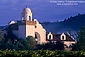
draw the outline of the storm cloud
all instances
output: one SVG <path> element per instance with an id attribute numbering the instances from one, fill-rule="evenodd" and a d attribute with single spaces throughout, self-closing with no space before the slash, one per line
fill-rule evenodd
<path id="1" fill-rule="evenodd" d="M 10 21 L 15 20 L 13 21 L 21 20 L 21 13 L 23 9 L 27 6 L 32 10 L 33 16 L 33 20 L 35 18 L 39 20 L 41 22 L 50 21 L 51 22 L 56 21 L 60 21 L 66 19 L 64 18 L 68 18 L 68 17 L 77 15 L 79 13 L 83 14 L 84 12 L 85 14 L 85 4 L 76 5 L 75 7 L 75 5 L 71 6 L 64 6 L 66 5 L 59 6 L 55 4 L 57 3 L 50 3 L 51 0 L 0 0 L 0 18 L 1 22 L 0 20 L 0 25 L 5 25 Z"/>

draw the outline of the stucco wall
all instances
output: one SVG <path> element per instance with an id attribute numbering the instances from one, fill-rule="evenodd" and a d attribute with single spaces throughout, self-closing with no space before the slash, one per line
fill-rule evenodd
<path id="1" fill-rule="evenodd" d="M 40 37 L 40 41 L 37 42 L 40 44 L 47 42 L 46 41 L 46 30 L 41 26 L 43 25 L 39 24 L 40 23 L 36 20 L 33 21 L 36 21 L 36 25 L 23 25 L 19 25 L 19 30 L 18 31 L 14 31 L 15 34 L 18 35 L 19 38 L 26 38 L 27 36 L 31 36 L 35 37 L 35 33 L 37 32 L 38 33 Z M 35 27 L 36 26 L 36 29 Z"/>
<path id="2" fill-rule="evenodd" d="M 18 37 L 21 38 L 26 38 L 26 25 L 20 25 L 19 28 L 18 33 Z"/>
<path id="3" fill-rule="evenodd" d="M 40 44 L 47 42 L 46 41 L 46 30 L 41 26 L 43 25 L 39 24 L 39 23 L 35 18 L 34 21 L 36 21 L 37 24 L 36 25 L 35 32 L 38 32 L 40 35 L 40 41 L 41 39 Z"/>
<path id="4" fill-rule="evenodd" d="M 31 36 L 35 37 L 35 26 L 33 25 L 26 25 L 26 38 L 27 36 Z"/>
<path id="5" fill-rule="evenodd" d="M 71 44 L 75 44 L 75 41 L 64 41 L 64 44 L 68 46 L 68 48 Z"/>

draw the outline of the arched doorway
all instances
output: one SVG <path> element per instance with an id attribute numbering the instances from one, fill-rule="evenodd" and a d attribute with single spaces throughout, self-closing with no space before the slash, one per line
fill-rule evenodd
<path id="1" fill-rule="evenodd" d="M 35 37 L 38 44 L 40 44 L 40 34 L 37 32 L 35 32 Z"/>

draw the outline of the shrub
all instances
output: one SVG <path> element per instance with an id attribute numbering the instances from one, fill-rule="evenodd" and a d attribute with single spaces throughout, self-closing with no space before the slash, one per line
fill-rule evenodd
<path id="1" fill-rule="evenodd" d="M 84 52 L 85 54 L 85 52 L 79 51 L 63 51 L 57 50 L 53 51 L 47 50 L 25 50 L 23 51 L 19 50 L 17 51 L 13 49 L 14 50 L 9 50 L 7 49 L 3 51 L 1 49 L 0 52 L 0 57 L 10 57 L 8 56 L 13 57 L 70 57 L 68 56 L 72 57 L 70 56 L 79 57 L 84 57 L 85 56 Z"/>

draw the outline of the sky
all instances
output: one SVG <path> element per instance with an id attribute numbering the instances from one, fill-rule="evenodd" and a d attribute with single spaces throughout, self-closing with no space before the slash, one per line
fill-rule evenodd
<path id="1" fill-rule="evenodd" d="M 21 13 L 26 6 L 28 6 L 28 8 L 30 8 L 33 14 L 33 19 L 36 19 L 40 22 L 44 22 L 51 21 L 49 22 L 63 21 L 65 19 L 66 19 L 71 16 L 76 16 L 78 13 L 83 14 L 85 13 L 85 3 L 83 2 L 79 3 L 81 2 L 78 3 L 78 5 L 57 5 L 58 3 L 56 2 L 61 1 L 73 1 L 71 0 L 0 0 L 0 26 L 6 25 L 11 21 L 15 21 L 16 23 L 17 20 L 21 20 Z M 72 0 L 74 1 L 85 1 L 83 0 Z M 52 1 L 57 1 L 55 2 Z"/>

